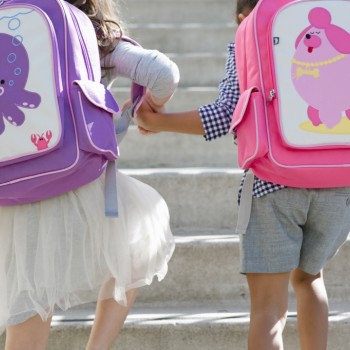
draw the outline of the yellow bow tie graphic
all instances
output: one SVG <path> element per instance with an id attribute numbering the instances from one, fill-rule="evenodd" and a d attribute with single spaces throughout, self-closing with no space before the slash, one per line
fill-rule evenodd
<path id="1" fill-rule="evenodd" d="M 319 76 L 319 70 L 318 68 L 310 69 L 304 69 L 300 67 L 298 67 L 296 71 L 296 74 L 297 78 L 298 78 L 304 75 L 309 75 L 315 77 L 313 78 L 318 78 Z"/>

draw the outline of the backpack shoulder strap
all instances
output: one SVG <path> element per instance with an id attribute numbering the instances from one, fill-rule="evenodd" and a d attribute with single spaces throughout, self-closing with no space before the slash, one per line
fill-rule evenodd
<path id="1" fill-rule="evenodd" d="M 119 145 L 126 134 L 129 126 L 133 117 L 134 117 L 136 112 L 143 100 L 144 96 L 146 92 L 146 87 L 140 85 L 133 81 L 131 83 L 130 95 L 130 99 L 131 103 L 128 107 L 124 109 L 121 115 L 115 122 L 115 130 L 118 140 Z M 142 46 L 134 40 L 124 35 L 121 39 L 123 41 L 128 42 L 136 46 Z"/>
<path id="2" fill-rule="evenodd" d="M 132 109 L 132 116 L 134 116 L 138 108 L 142 102 L 144 96 L 146 92 L 146 87 L 143 86 L 136 83 L 136 82 L 132 81 L 131 86 L 131 101 L 133 106 Z M 138 42 L 131 38 L 126 36 L 123 36 L 120 40 L 125 41 L 137 46 L 141 47 L 141 46 Z"/>
<path id="3" fill-rule="evenodd" d="M 140 105 L 143 99 L 146 92 L 146 88 L 133 81 L 131 82 L 130 97 L 131 102 L 129 107 L 124 109 L 120 117 L 117 118 L 115 122 L 115 131 L 117 136 L 118 144 L 120 144 L 126 134 L 131 121 Z M 118 216 L 117 190 L 116 181 L 116 170 L 117 166 L 115 160 L 108 162 L 106 170 L 105 183 L 105 216 L 116 217 Z M 120 40 L 132 43 L 133 45 L 140 46 L 136 41 L 124 35 Z"/>
<path id="4" fill-rule="evenodd" d="M 132 113 L 132 117 L 134 116 L 138 108 L 142 102 L 144 96 L 146 92 L 146 87 L 143 86 L 136 83 L 136 82 L 132 81 L 131 86 L 131 91 Z M 127 36 L 122 36 L 121 40 L 124 41 L 128 42 L 136 46 L 142 47 L 141 46 L 138 42 L 131 38 Z"/>

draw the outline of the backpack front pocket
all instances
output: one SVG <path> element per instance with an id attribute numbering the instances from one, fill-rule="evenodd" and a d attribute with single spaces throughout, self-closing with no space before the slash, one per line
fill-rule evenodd
<path id="1" fill-rule="evenodd" d="M 254 161 L 264 156 L 268 151 L 267 135 L 264 102 L 263 95 L 257 88 L 253 87 L 242 94 L 238 102 L 234 112 L 230 127 L 230 133 L 236 133 L 238 142 L 238 163 L 241 168 L 245 169 L 249 169 Z"/>
<path id="2" fill-rule="evenodd" d="M 59 58 L 57 46 L 57 40 L 51 20 L 38 8 L 30 4 L 13 4 L 9 4 L 0 8 L 0 145 L 0 165 L 4 166 L 39 157 L 59 148 L 62 144 L 63 126 L 63 120 L 61 116 L 62 107 L 61 86 L 62 82 L 59 77 Z"/>
<path id="3" fill-rule="evenodd" d="M 102 154 L 108 159 L 116 159 L 118 156 L 118 150 L 114 127 L 113 114 L 119 112 L 119 107 L 111 94 L 102 84 L 91 81 L 75 81 L 72 90 L 72 101 L 78 133 L 79 147 L 83 150 L 97 154 Z"/>

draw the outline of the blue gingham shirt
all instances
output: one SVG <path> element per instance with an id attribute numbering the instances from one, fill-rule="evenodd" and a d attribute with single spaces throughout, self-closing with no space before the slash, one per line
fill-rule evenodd
<path id="1" fill-rule="evenodd" d="M 233 112 L 237 104 L 240 94 L 238 78 L 236 69 L 235 54 L 235 46 L 233 42 L 228 45 L 226 64 L 226 75 L 219 85 L 219 97 L 214 103 L 202 106 L 199 109 L 200 116 L 202 121 L 205 132 L 204 138 L 209 141 L 227 134 L 229 130 L 231 120 Z M 255 177 L 253 191 L 253 197 L 260 197 L 285 187 L 284 186 L 265 181 Z M 239 198 L 246 174 L 246 171 L 242 178 L 239 190 Z"/>

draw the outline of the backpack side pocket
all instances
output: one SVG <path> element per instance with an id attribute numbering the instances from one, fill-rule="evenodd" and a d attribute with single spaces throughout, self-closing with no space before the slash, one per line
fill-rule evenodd
<path id="1" fill-rule="evenodd" d="M 102 84 L 91 81 L 74 81 L 72 92 L 72 99 L 74 111 L 74 115 L 77 127 L 79 143 L 79 147 L 83 150 L 97 154 L 101 154 L 110 160 L 118 158 L 118 152 L 117 141 L 114 128 L 113 114 L 119 113 L 119 108 L 111 93 Z"/>
<path id="2" fill-rule="evenodd" d="M 264 101 L 262 93 L 255 87 L 243 92 L 234 111 L 229 132 L 233 134 L 236 133 L 238 142 L 238 164 L 243 169 L 249 169 L 256 160 L 262 157 L 268 152 L 268 148 L 266 124 Z"/>

